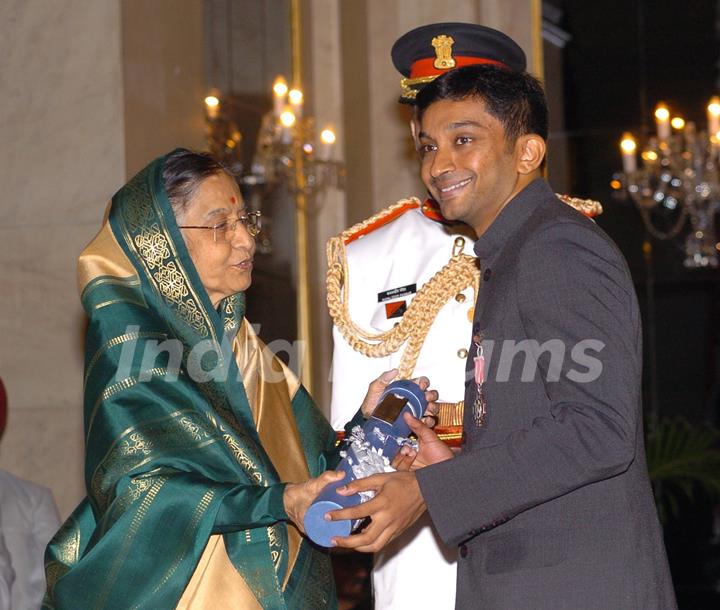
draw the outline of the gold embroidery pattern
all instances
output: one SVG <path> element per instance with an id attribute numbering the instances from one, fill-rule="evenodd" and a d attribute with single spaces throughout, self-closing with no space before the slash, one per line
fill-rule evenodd
<path id="1" fill-rule="evenodd" d="M 98 598 L 98 602 L 95 609 L 105 608 L 107 598 L 114 583 L 118 572 L 125 561 L 130 548 L 150 507 L 154 501 L 157 495 L 167 480 L 167 477 L 158 477 L 145 495 L 145 497 L 134 515 L 122 546 L 115 557 L 115 561 L 105 581 L 105 588 Z"/>
<path id="2" fill-rule="evenodd" d="M 303 583 L 303 589 L 304 593 L 303 602 L 304 606 L 308 608 L 327 608 L 329 605 L 328 592 L 333 589 L 333 578 L 331 570 L 331 565 L 329 557 L 313 548 L 305 548 L 308 555 L 302 574 L 298 574 L 297 581 Z M 303 540 L 303 545 L 308 544 Z"/>
<path id="3" fill-rule="evenodd" d="M 178 271 L 174 262 L 170 262 L 158 271 L 154 276 L 158 283 L 162 292 L 175 303 L 179 305 L 183 303 L 183 298 L 187 296 L 188 292 L 187 288 L 184 283 L 182 274 Z"/>
<path id="4" fill-rule="evenodd" d="M 117 336 L 111 339 L 98 349 L 87 365 L 84 377 L 84 385 L 86 385 L 90 374 L 100 357 L 109 350 L 128 341 L 136 341 L 140 339 L 153 338 L 163 340 L 167 339 L 167 334 L 158 332 L 142 332 L 138 331 Z"/>
<path id="5" fill-rule="evenodd" d="M 200 384 L 203 392 L 215 413 L 219 415 L 226 427 L 210 414 L 207 414 L 208 420 L 217 428 L 226 444 L 235 458 L 245 471 L 248 476 L 259 484 L 263 484 L 264 479 L 259 465 L 238 443 L 230 433 L 231 431 L 237 435 L 245 446 L 256 456 L 263 455 L 252 438 L 245 433 L 232 413 L 225 397 L 210 383 Z"/>
<path id="6" fill-rule="evenodd" d="M 86 437 L 86 442 L 90 435 L 98 409 L 103 402 L 118 393 L 134 386 L 138 383 L 138 377 L 129 377 L 110 385 L 102 392 L 94 405 L 89 418 Z M 143 372 L 151 377 L 164 376 L 167 374 L 167 369 L 163 367 L 157 367 Z"/>
<path id="7" fill-rule="evenodd" d="M 210 435 L 207 430 L 206 430 L 196 423 L 192 421 L 189 417 L 183 417 L 180 419 L 180 423 L 187 433 L 196 441 L 201 441 L 210 437 Z"/>
<path id="8" fill-rule="evenodd" d="M 166 239 L 158 232 L 154 230 L 157 225 L 153 224 L 151 227 L 152 232 L 144 229 L 142 229 L 141 233 L 135 236 L 135 243 L 142 256 L 146 259 L 149 268 L 154 269 L 157 267 L 161 267 L 164 260 L 169 258 L 170 254 Z"/>
<path id="9" fill-rule="evenodd" d="M 80 298 L 83 300 L 90 291 L 100 286 L 107 285 L 113 285 L 121 287 L 138 287 L 142 284 L 137 276 L 123 277 L 105 275 L 103 276 L 99 276 L 89 282 L 83 290 Z"/>
<path id="10" fill-rule="evenodd" d="M 224 331 L 228 333 L 236 332 L 239 327 L 237 320 L 236 303 L 236 298 L 235 295 L 227 299 L 224 308 L 224 317 L 223 321 Z"/>
<path id="11" fill-rule="evenodd" d="M 143 436 L 139 431 L 130 435 L 129 439 L 123 442 L 121 450 L 125 455 L 140 455 L 144 456 L 149 455 L 153 448 L 153 443 L 148 439 L 143 437 Z"/>
<path id="12" fill-rule="evenodd" d="M 146 268 L 148 278 L 153 280 L 155 288 L 172 310 L 200 336 L 204 338 L 210 334 L 209 326 L 196 299 L 190 293 L 188 279 L 172 258 L 169 241 L 161 229 L 157 218 L 152 218 L 151 207 L 152 196 L 144 176 L 140 176 L 125 187 L 128 197 L 125 205 L 121 207 L 120 217 L 126 229 L 126 242 Z"/>
<path id="13" fill-rule="evenodd" d="M 93 498 L 101 511 L 108 507 L 111 492 L 115 489 L 115 485 L 120 478 L 150 462 L 156 455 L 181 450 L 204 447 L 219 440 L 206 428 L 207 424 L 200 413 L 190 411 L 176 411 L 168 416 L 129 429 L 115 442 L 106 455 L 98 464 L 92 476 L 90 486 Z M 143 483 L 137 483 L 136 490 L 141 490 Z M 142 481 L 142 477 L 136 477 L 133 481 Z M 193 437 L 188 439 L 188 433 Z"/>
<path id="14" fill-rule="evenodd" d="M 46 565 L 46 575 L 48 595 L 52 599 L 53 590 L 59 578 L 67 572 L 79 559 L 81 540 L 81 534 L 79 525 L 75 518 L 69 518 L 55 537 L 55 550 L 58 560 L 49 561 Z"/>
<path id="15" fill-rule="evenodd" d="M 211 503 L 215 495 L 213 490 L 206 492 L 198 504 L 189 523 L 188 523 L 180 541 L 185 541 L 190 546 L 193 542 L 193 537 L 198 525 Z M 157 593 L 169 580 L 173 575 L 184 558 L 185 558 L 187 549 L 183 549 L 176 557 L 165 574 L 151 593 L 152 596 Z M 141 606 L 136 605 L 130 610 L 135 610 Z"/>
<path id="16" fill-rule="evenodd" d="M 128 492 L 128 496 L 131 502 L 137 501 L 153 483 L 153 478 L 139 477 L 134 479 L 130 483 L 130 487 Z"/>
<path id="17" fill-rule="evenodd" d="M 59 558 L 64 564 L 71 565 L 75 564 L 79 559 L 81 535 L 79 525 L 75 519 L 70 519 L 66 525 L 62 534 L 63 541 L 57 545 L 57 554 Z"/>
<path id="18" fill-rule="evenodd" d="M 114 305 L 120 303 L 127 303 L 134 304 L 143 307 L 147 305 L 139 299 L 135 299 L 126 297 L 122 297 L 124 298 L 113 299 L 96 304 L 93 308 L 94 310 L 98 310 L 108 306 Z"/>
<path id="19" fill-rule="evenodd" d="M 45 564 L 46 582 L 47 589 L 46 596 L 46 600 L 48 599 L 52 602 L 54 598 L 54 589 L 57 582 L 61 577 L 69 571 L 70 567 L 57 561 L 51 561 Z M 43 609 L 46 605 L 44 602 Z"/>
<path id="20" fill-rule="evenodd" d="M 238 462 L 257 484 L 263 484 L 263 475 L 257 468 L 255 464 L 245 451 L 229 433 L 224 433 L 222 438 L 231 451 Z"/>
<path id="21" fill-rule="evenodd" d="M 134 478 L 130 481 L 130 485 L 125 491 L 120 493 L 110 508 L 114 514 L 119 515 L 123 513 L 134 503 L 140 500 L 148 489 L 157 481 L 157 473 L 161 469 L 155 469 L 153 476 L 147 473 Z M 103 527 L 97 533 L 104 535 L 108 528 L 112 526 L 116 519 L 113 516 L 106 513 L 102 521 Z"/>
<path id="22" fill-rule="evenodd" d="M 274 569 L 277 576 L 279 573 L 282 556 L 284 550 L 280 533 L 276 530 L 277 525 L 272 525 L 267 528 L 268 540 Z"/>

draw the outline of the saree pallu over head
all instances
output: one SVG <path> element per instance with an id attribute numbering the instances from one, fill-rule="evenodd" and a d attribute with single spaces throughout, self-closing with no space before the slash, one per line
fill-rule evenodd
<path id="1" fill-rule="evenodd" d="M 299 481 L 334 466 L 334 433 L 303 388 L 275 357 L 268 353 L 243 317 L 243 294 L 229 296 L 214 309 L 201 283 L 179 232 L 162 181 L 163 158 L 158 158 L 115 194 L 101 231 L 80 256 L 78 272 L 82 303 L 89 317 L 86 344 L 84 403 L 87 496 L 50 543 L 46 555 L 47 591 L 44 608 L 175 608 L 183 597 L 182 607 L 221 607 L 212 599 L 194 604 L 186 599 L 188 583 L 213 577 L 205 559 L 211 546 L 233 573 L 223 575 L 250 595 L 247 605 L 238 598 L 236 607 L 293 608 L 333 608 L 337 604 L 328 555 L 309 544 L 287 521 L 282 499 L 285 481 Z"/>

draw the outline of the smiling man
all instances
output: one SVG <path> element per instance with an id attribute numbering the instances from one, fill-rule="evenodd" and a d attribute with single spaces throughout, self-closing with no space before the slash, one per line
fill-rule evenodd
<path id="1" fill-rule="evenodd" d="M 444 543 L 459 546 L 457 608 L 510 609 L 664 609 L 676 606 L 644 456 L 641 399 L 641 323 L 635 293 L 627 267 L 617 247 L 597 225 L 562 203 L 541 176 L 547 140 L 547 107 L 541 84 L 527 73 L 484 65 L 459 68 L 437 78 L 417 95 L 418 136 L 423 180 L 447 219 L 467 222 L 479 236 L 474 248 L 481 265 L 483 284 L 476 304 L 468 350 L 463 449 L 456 456 L 420 421 L 411 422 L 421 441 L 414 470 L 377 475 L 352 482 L 344 493 L 373 490 L 376 497 L 356 507 L 328 514 L 332 519 L 372 517 L 370 524 L 359 534 L 335 540 L 336 545 L 373 553 L 384 546 L 427 511 Z M 555 350 L 527 350 L 534 367 L 515 366 L 513 346 L 553 344 Z M 599 367 L 580 366 L 577 348 L 591 340 Z"/>

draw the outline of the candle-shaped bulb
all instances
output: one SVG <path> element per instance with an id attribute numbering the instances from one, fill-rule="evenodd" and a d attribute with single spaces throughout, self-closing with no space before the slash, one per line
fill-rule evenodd
<path id="1" fill-rule="evenodd" d="M 320 140 L 319 155 L 322 160 L 328 160 L 331 156 L 332 145 L 336 142 L 336 135 L 330 127 L 325 127 L 320 134 Z"/>
<path id="2" fill-rule="evenodd" d="M 287 95 L 288 91 L 288 87 L 284 77 L 278 76 L 275 80 L 273 86 L 273 91 L 275 96 L 278 97 L 283 98 Z"/>
<path id="3" fill-rule="evenodd" d="M 707 108 L 709 114 L 716 116 L 720 116 L 720 97 L 714 96 L 710 101 Z"/>
<path id="4" fill-rule="evenodd" d="M 208 95 L 204 100 L 206 107 L 206 111 L 209 118 L 214 119 L 218 117 L 220 105 L 220 101 L 218 97 L 214 95 Z"/>
<path id="5" fill-rule="evenodd" d="M 301 90 L 297 89 L 293 89 L 288 92 L 290 104 L 301 105 L 303 101 L 303 94 Z"/>
<path id="6" fill-rule="evenodd" d="M 273 85 L 273 108 L 275 116 L 279 117 L 283 111 L 285 105 L 286 97 L 288 93 L 288 86 L 283 76 L 277 76 Z"/>
<path id="7" fill-rule="evenodd" d="M 279 115 L 279 120 L 281 125 L 280 138 L 281 143 L 285 145 L 291 144 L 292 140 L 292 129 L 296 122 L 296 116 L 291 110 L 286 109 Z"/>
<path id="8" fill-rule="evenodd" d="M 651 163 L 657 161 L 658 159 L 658 153 L 653 150 L 645 150 L 641 155 L 642 159 L 647 162 Z"/>
<path id="9" fill-rule="evenodd" d="M 720 129 L 720 97 L 715 96 L 710 99 L 707 108 L 708 130 L 708 134 L 710 134 L 711 139 Z"/>
<path id="10" fill-rule="evenodd" d="M 685 125 L 685 120 L 680 117 L 673 117 L 671 120 L 671 126 L 678 131 L 684 129 Z"/>
<path id="11" fill-rule="evenodd" d="M 670 113 L 668 107 L 662 102 L 657 106 L 654 114 L 656 121 L 657 134 L 660 142 L 665 142 L 670 136 Z"/>
<path id="12" fill-rule="evenodd" d="M 284 110 L 280 115 L 280 121 L 283 127 L 290 128 L 294 125 L 296 121 L 296 117 L 294 113 L 290 110 Z"/>
<path id="13" fill-rule="evenodd" d="M 622 152 L 623 167 L 623 171 L 627 174 L 635 172 L 637 168 L 637 163 L 636 154 L 637 144 L 632 134 L 626 132 L 623 135 L 620 143 L 620 147 Z"/>
<path id="14" fill-rule="evenodd" d="M 336 139 L 336 136 L 334 132 L 331 128 L 326 128 L 321 131 L 320 137 L 323 143 L 331 145 L 335 143 Z"/>
<path id="15" fill-rule="evenodd" d="M 637 145 L 635 140 L 631 133 L 624 133 L 620 145 L 623 152 L 633 153 L 637 150 Z"/>
<path id="16" fill-rule="evenodd" d="M 301 90 L 297 88 L 292 88 L 288 93 L 288 99 L 291 109 L 295 116 L 299 118 L 302 116 L 303 98 L 303 94 Z"/>
<path id="17" fill-rule="evenodd" d="M 657 107 L 655 111 L 655 116 L 658 121 L 667 121 L 670 116 L 669 110 L 664 104 L 660 103 Z"/>

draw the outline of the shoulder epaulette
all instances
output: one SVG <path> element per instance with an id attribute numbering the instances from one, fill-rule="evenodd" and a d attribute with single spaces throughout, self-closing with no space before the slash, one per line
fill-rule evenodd
<path id="1" fill-rule="evenodd" d="M 352 242 L 395 220 L 409 210 L 420 208 L 423 215 L 431 220 L 445 224 L 455 224 L 443 217 L 438 203 L 432 199 L 428 198 L 421 204 L 419 199 L 413 198 L 403 199 L 384 209 L 367 219 L 356 224 L 342 232 L 340 236 L 344 244 L 347 245 Z M 602 205 L 598 201 L 557 194 L 559 199 L 590 218 L 600 215 L 603 211 Z"/>
<path id="2" fill-rule="evenodd" d="M 393 221 L 409 210 L 421 207 L 420 199 L 414 198 L 403 199 L 377 213 L 371 217 L 352 226 L 341 233 L 341 237 L 345 245 L 350 243 Z"/>
<path id="3" fill-rule="evenodd" d="M 602 204 L 598 201 L 589 199 L 583 199 L 564 194 L 555 194 L 562 201 L 580 212 L 589 218 L 593 218 L 602 214 L 603 210 Z"/>
<path id="4" fill-rule="evenodd" d="M 442 214 L 438 203 L 433 199 L 428 198 L 422 205 L 421 212 L 422 210 L 423 215 L 432 220 L 445 224 L 457 224 L 444 218 Z"/>

